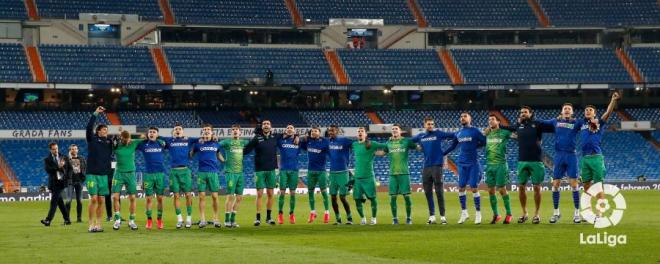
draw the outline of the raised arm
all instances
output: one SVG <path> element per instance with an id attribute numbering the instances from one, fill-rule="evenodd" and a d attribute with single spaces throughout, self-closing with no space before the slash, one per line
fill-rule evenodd
<path id="1" fill-rule="evenodd" d="M 89 142 L 91 141 L 94 135 L 94 126 L 96 122 L 97 116 L 101 113 L 105 111 L 105 110 L 106 109 L 101 106 L 99 106 L 95 111 L 90 118 L 86 127 L 86 141 Z"/>
<path id="2" fill-rule="evenodd" d="M 612 96 L 611 100 L 608 106 L 606 111 L 601 117 L 602 120 L 607 121 L 613 112 L 616 107 L 617 103 L 620 98 L 620 96 L 618 92 L 614 92 Z"/>

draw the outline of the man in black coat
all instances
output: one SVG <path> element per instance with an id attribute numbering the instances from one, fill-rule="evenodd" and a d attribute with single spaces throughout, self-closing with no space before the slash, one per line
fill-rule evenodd
<path id="1" fill-rule="evenodd" d="M 85 175 L 86 169 L 86 159 L 78 154 L 79 150 L 77 144 L 71 144 L 69 147 L 69 153 L 68 160 L 71 165 L 71 169 L 67 171 L 67 179 L 69 180 L 67 190 L 67 199 L 66 203 L 67 211 L 71 214 L 71 204 L 74 196 L 76 200 L 76 208 L 77 218 L 76 222 L 82 222 L 82 195 L 83 185 L 86 179 Z"/>
<path id="2" fill-rule="evenodd" d="M 46 226 L 50 226 L 52 220 L 58 206 L 63 216 L 65 225 L 69 225 L 71 224 L 66 206 L 63 200 L 62 195 L 63 191 L 66 187 L 67 179 L 67 173 L 70 168 L 70 164 L 68 160 L 65 156 L 59 154 L 57 143 L 52 142 L 49 144 L 50 154 L 44 159 L 45 169 L 48 174 L 48 188 L 51 193 L 51 197 L 50 206 L 47 217 L 40 222 Z"/>

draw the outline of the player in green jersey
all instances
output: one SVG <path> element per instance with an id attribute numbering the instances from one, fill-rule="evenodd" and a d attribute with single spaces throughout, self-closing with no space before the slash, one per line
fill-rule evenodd
<path id="1" fill-rule="evenodd" d="M 500 119 L 495 115 L 491 114 L 488 118 L 489 127 L 486 131 L 486 173 L 486 183 L 489 189 L 489 195 L 491 207 L 493 211 L 493 218 L 490 224 L 495 224 L 501 220 L 501 216 L 498 211 L 496 188 L 498 189 L 504 203 L 506 214 L 503 224 L 510 224 L 512 217 L 510 199 L 506 186 L 509 182 L 509 170 L 507 164 L 506 149 L 508 140 L 511 138 L 512 132 L 504 129 L 500 129 Z"/>
<path id="2" fill-rule="evenodd" d="M 227 193 L 225 205 L 225 227 L 231 227 L 235 228 L 240 226 L 236 222 L 236 216 L 242 197 L 244 188 L 243 163 L 243 149 L 248 142 L 248 140 L 240 139 L 240 125 L 234 124 L 231 129 L 232 138 L 223 140 L 219 144 L 224 151 L 225 155 L 220 154 L 219 158 L 225 165 L 225 176 L 227 189 Z"/>
<path id="3" fill-rule="evenodd" d="M 114 153 L 117 161 L 115 171 L 112 182 L 112 186 L 113 206 L 115 211 L 113 229 L 117 230 L 121 227 L 120 204 L 120 195 L 123 185 L 125 187 L 129 197 L 129 227 L 132 231 L 139 229 L 135 223 L 135 217 L 137 185 L 136 178 L 135 153 L 138 146 L 145 139 L 131 139 L 131 135 L 128 131 L 124 131 L 120 128 L 121 136 L 119 142 L 114 143 Z"/>
<path id="4" fill-rule="evenodd" d="M 367 222 L 363 210 L 363 205 L 368 198 L 371 203 L 372 216 L 370 224 L 375 226 L 376 222 L 377 209 L 376 184 L 373 168 L 373 163 L 375 154 L 378 149 L 383 149 L 387 147 L 386 144 L 368 140 L 366 130 L 363 126 L 357 129 L 357 134 L 358 141 L 352 143 L 352 149 L 355 156 L 355 181 L 353 193 L 354 199 L 356 203 L 356 207 L 361 218 L 361 224 L 366 226 Z"/>
<path id="5" fill-rule="evenodd" d="M 393 219 L 393 224 L 398 225 L 397 208 L 397 195 L 403 195 L 406 208 L 406 224 L 410 225 L 412 222 L 411 216 L 412 204 L 410 195 L 411 191 L 410 182 L 410 175 L 408 161 L 409 151 L 412 149 L 416 149 L 417 145 L 407 138 L 402 137 L 401 132 L 401 125 L 397 124 L 392 125 L 392 136 L 386 144 L 385 150 L 377 152 L 377 155 L 381 156 L 388 155 L 390 164 L 389 191 L 391 208 Z"/>

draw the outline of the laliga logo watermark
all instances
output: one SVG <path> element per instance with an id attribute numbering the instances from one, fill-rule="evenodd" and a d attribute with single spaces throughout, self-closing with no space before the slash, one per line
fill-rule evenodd
<path id="1" fill-rule="evenodd" d="M 617 225 L 621 220 L 625 209 L 627 208 L 625 199 L 616 186 L 599 182 L 594 184 L 581 195 L 581 217 L 589 223 L 593 224 L 595 228 L 599 229 Z M 627 235 L 612 235 L 605 232 L 586 236 L 580 232 L 580 244 L 585 245 L 606 245 L 613 247 L 619 244 L 627 244 Z M 607 196 L 610 196 L 614 206 L 610 205 L 610 200 L 606 199 Z M 597 199 L 595 204 L 592 208 L 592 198 Z M 603 193 L 602 198 L 598 198 L 600 193 Z"/>

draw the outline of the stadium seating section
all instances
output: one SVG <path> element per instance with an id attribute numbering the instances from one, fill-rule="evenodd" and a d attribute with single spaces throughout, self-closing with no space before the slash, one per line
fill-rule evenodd
<path id="1" fill-rule="evenodd" d="M 442 28 L 448 27 L 452 28 L 461 27 L 475 27 L 479 28 L 498 27 L 538 27 L 538 22 L 526 0 L 464 0 L 460 1 L 446 0 L 417 0 L 430 26 Z"/>
<path id="2" fill-rule="evenodd" d="M 282 26 L 292 26 L 291 18 L 284 1 L 270 1 L 248 0 L 237 1 L 227 0 L 199 0 L 195 1 L 183 0 L 169 0 L 172 10 L 175 15 L 178 24 L 204 24 L 227 25 L 259 25 Z"/>
<path id="3" fill-rule="evenodd" d="M 358 50 L 340 49 L 338 53 L 350 79 L 352 84 L 359 85 L 381 84 L 398 85 L 420 85 L 443 84 L 450 84 L 449 78 L 442 64 L 438 58 L 437 52 L 433 50 Z"/>
<path id="4" fill-rule="evenodd" d="M 23 46 L 16 44 L 0 44 L 0 81 L 15 82 L 32 82 L 32 77 L 26 57 Z"/>
<path id="5" fill-rule="evenodd" d="M 337 19 L 341 18 L 352 19 L 384 19 L 384 24 L 411 25 L 416 23 L 405 1 L 395 0 L 379 0 L 361 1 L 339 0 L 299 0 L 296 1 L 302 17 L 308 20 L 307 24 L 328 24 L 329 19 Z"/>
<path id="6" fill-rule="evenodd" d="M 655 0 L 601 0 L 597 1 L 583 0 L 539 0 L 540 4 L 550 19 L 552 25 L 559 27 L 580 26 L 584 27 L 591 26 L 597 26 L 620 27 L 625 26 L 656 25 L 660 24 L 660 7 Z"/>
<path id="7" fill-rule="evenodd" d="M 98 13 L 121 14 L 132 14 L 139 15 L 141 19 L 154 21 L 161 20 L 162 14 L 157 1 L 151 0 L 115 0 L 111 1 L 93 0 L 35 0 L 40 16 L 50 18 L 65 19 L 78 19 L 79 13 Z"/>
<path id="8" fill-rule="evenodd" d="M 0 0 L 0 6 L 3 6 L 0 9 L 0 20 L 23 20 L 27 19 L 27 13 L 24 1 L 12 0 Z"/>
<path id="9" fill-rule="evenodd" d="M 484 49 L 452 49 L 452 54 L 467 83 L 484 84 L 535 84 L 552 83 L 556 84 L 569 83 L 630 83 L 632 80 L 618 59 L 613 51 L 607 49 L 591 48 L 577 48 L 573 49 Z"/>
<path id="10" fill-rule="evenodd" d="M 149 51 L 146 47 L 95 46 L 55 45 L 41 45 L 39 48 L 46 73 L 50 82 L 61 83 L 94 83 L 127 84 L 159 84 L 160 80 Z"/>
<path id="11" fill-rule="evenodd" d="M 635 47 L 627 50 L 631 59 L 635 62 L 641 73 L 647 82 L 655 83 L 660 82 L 660 62 L 660 48 L 639 48 Z"/>
<path id="12" fill-rule="evenodd" d="M 142 128 L 153 126 L 158 127 L 173 127 L 175 123 L 179 122 L 185 127 L 200 127 L 202 122 L 195 114 L 193 111 L 125 111 L 119 113 L 123 124 L 132 124 Z"/>
<path id="13" fill-rule="evenodd" d="M 321 49 L 251 49 L 229 48 L 220 49 L 206 48 L 165 48 L 165 52 L 175 77 L 178 83 L 210 84 L 241 83 L 251 79 L 258 78 L 265 79 L 267 70 L 270 69 L 274 74 L 274 83 L 279 84 L 336 84 Z"/>
<path id="14" fill-rule="evenodd" d="M 38 129 L 77 130 L 84 130 L 90 117 L 90 112 L 74 112 L 52 111 L 0 111 L 0 129 L 4 129 L 8 130 L 15 129 Z M 109 124 L 108 118 L 104 115 L 100 115 L 98 122 L 104 124 Z"/>

